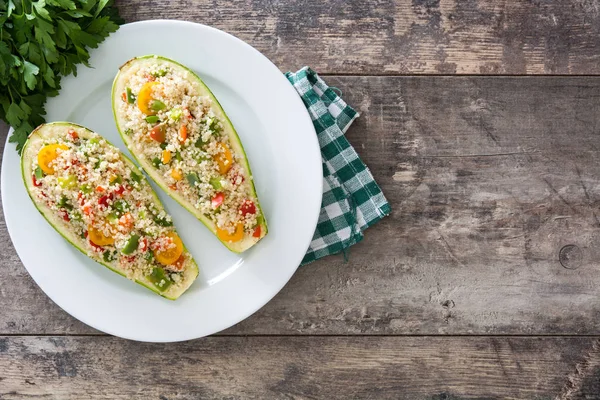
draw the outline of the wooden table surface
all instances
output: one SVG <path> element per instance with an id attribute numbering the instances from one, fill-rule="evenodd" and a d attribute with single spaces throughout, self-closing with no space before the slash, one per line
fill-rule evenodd
<path id="1" fill-rule="evenodd" d="M 107 336 L 77 321 L 57 307 L 33 282 L 15 253 L 2 216 L 0 223 L 0 399 L 42 398 L 73 399 L 446 399 L 600 399 L 600 78 L 600 3 L 596 0 L 423 0 L 199 1 L 138 0 L 116 2 L 127 21 L 161 18 L 183 19 L 211 25 L 234 34 L 260 50 L 284 71 L 311 65 L 362 114 L 347 135 L 380 184 L 393 208 L 392 215 L 367 231 L 364 241 L 351 249 L 348 263 L 336 255 L 300 269 L 276 298 L 250 318 L 213 337 L 175 344 L 142 344 Z M 4 143 L 7 129 L 2 125 L 0 143 Z"/>

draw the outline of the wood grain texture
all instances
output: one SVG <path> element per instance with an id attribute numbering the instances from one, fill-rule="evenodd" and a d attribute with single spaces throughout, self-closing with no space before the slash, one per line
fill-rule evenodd
<path id="1" fill-rule="evenodd" d="M 586 365 L 586 355 L 595 345 L 596 340 L 591 338 L 482 338 L 322 337 L 254 337 L 208 338 L 191 342 L 165 345 L 144 344 L 104 337 L 0 337 L 0 398 L 7 400 L 28 398 L 93 399 L 157 399 L 164 400 L 197 399 L 363 399 L 427 400 L 491 399 L 590 399 L 600 387 L 591 376 L 584 376 L 589 382 L 575 388 L 566 377 Z"/>
<path id="2" fill-rule="evenodd" d="M 382 75 L 388 74 L 600 74 L 600 4 L 598 0 L 505 1 L 481 0 L 387 0 L 365 1 L 325 0 L 298 1 L 266 0 L 202 1 L 176 0 L 140 0 L 136 1 L 117 1 L 121 13 L 128 22 L 162 18 L 188 20 L 213 26 L 238 36 L 262 52 L 283 70 L 294 70 L 308 64 L 321 73 Z"/>
<path id="3" fill-rule="evenodd" d="M 589 78 L 389 77 L 328 77 L 329 83 L 342 89 L 345 98 L 363 114 L 347 134 L 392 203 L 393 214 L 367 231 L 364 241 L 351 249 L 349 263 L 337 255 L 301 268 L 278 296 L 253 316 L 223 334 L 513 334 L 598 334 L 600 330 L 600 271 L 599 174 L 600 80 Z M 0 229 L 0 255 L 4 261 L 0 273 L 0 334 L 86 334 L 96 332 L 62 313 L 35 285 L 18 260 L 5 229 Z M 570 268 L 563 267 L 558 255 L 565 246 L 576 246 L 564 261 Z"/>

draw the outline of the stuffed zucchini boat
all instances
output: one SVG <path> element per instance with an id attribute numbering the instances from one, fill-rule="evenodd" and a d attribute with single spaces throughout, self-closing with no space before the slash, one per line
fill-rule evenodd
<path id="1" fill-rule="evenodd" d="M 121 67 L 114 81 L 112 91 L 112 106 L 117 127 L 124 142 L 141 166 L 158 185 L 203 223 L 233 252 L 243 252 L 255 244 L 267 234 L 267 225 L 257 197 L 249 164 L 241 142 L 233 126 L 214 95 L 194 72 L 174 61 L 158 56 L 146 56 L 132 59 Z"/>
<path id="2" fill-rule="evenodd" d="M 93 260 L 167 298 L 174 301 L 189 288 L 198 275 L 198 267 L 177 234 L 170 217 L 140 170 L 114 146 L 96 133 L 79 125 L 65 122 L 43 124 L 31 133 L 23 149 L 21 163 L 23 179 L 29 195 L 39 211 L 54 228 L 69 242 Z"/>

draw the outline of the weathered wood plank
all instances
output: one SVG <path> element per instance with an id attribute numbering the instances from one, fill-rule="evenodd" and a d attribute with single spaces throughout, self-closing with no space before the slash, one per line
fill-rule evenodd
<path id="1" fill-rule="evenodd" d="M 580 396 L 597 393 L 600 370 L 591 368 L 589 352 L 594 352 L 595 338 L 503 338 L 333 337 L 246 337 L 212 338 L 170 345 L 151 345 L 104 337 L 0 337 L 0 398 L 8 400 L 36 397 L 68 399 L 226 399 L 350 399 L 477 399 L 551 399 L 562 395 L 562 399 L 589 398 Z M 576 373 L 576 365 L 584 374 Z"/>
<path id="2" fill-rule="evenodd" d="M 390 0 L 368 1 L 313 0 L 307 1 L 239 0 L 232 1 L 140 0 L 116 2 L 123 16 L 129 22 L 157 18 L 180 19 L 204 23 L 234 34 L 263 52 L 283 70 L 297 69 L 304 65 L 310 65 L 321 73 L 368 74 L 372 75 L 391 74 L 600 74 L 600 3 L 596 0 L 505 1 L 479 0 L 470 1 L 452 0 Z"/>
<path id="3" fill-rule="evenodd" d="M 348 264 L 339 255 L 300 269 L 280 295 L 252 317 L 224 333 L 233 334 L 597 334 L 600 330 L 600 232 L 598 219 L 600 199 L 600 158 L 598 152 L 600 120 L 600 81 L 590 78 L 328 77 L 330 83 L 341 88 L 349 101 L 363 114 L 347 134 L 372 171 L 392 204 L 393 215 L 367 231 L 364 241 L 351 249 Z M 0 255 L 4 261 L 0 273 L 0 332 L 7 334 L 66 334 L 94 332 L 64 314 L 39 291 L 17 259 L 5 229 L 0 229 Z M 575 245 L 562 261 L 571 269 L 563 267 L 558 259 L 562 247 Z"/>

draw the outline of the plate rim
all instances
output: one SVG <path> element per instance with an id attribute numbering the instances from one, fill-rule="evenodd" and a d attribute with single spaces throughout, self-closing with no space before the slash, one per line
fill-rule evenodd
<path id="1" fill-rule="evenodd" d="M 242 312 L 236 317 L 227 319 L 219 324 L 214 324 L 214 328 L 211 333 L 182 335 L 168 339 L 146 338 L 135 335 L 125 335 L 117 333 L 112 328 L 100 327 L 94 322 L 90 322 L 87 313 L 75 310 L 67 304 L 62 304 L 56 301 L 54 296 L 47 292 L 33 275 L 23 260 L 22 254 L 31 251 L 22 244 L 17 245 L 13 238 L 11 231 L 17 223 L 16 218 L 7 213 L 5 200 L 7 195 L 5 175 L 10 168 L 7 163 L 5 155 L 15 151 L 14 145 L 8 141 L 14 129 L 9 127 L 4 150 L 0 178 L 0 188 L 2 204 L 6 227 L 16 252 L 23 266 L 29 275 L 46 296 L 66 313 L 92 328 L 110 335 L 134 341 L 158 343 L 177 342 L 192 340 L 215 334 L 243 321 L 265 306 L 285 287 L 299 267 L 305 253 L 302 253 L 296 262 L 296 266 L 289 269 L 289 273 L 276 285 L 272 285 L 273 291 L 265 297 L 265 301 L 259 301 L 253 306 Z M 314 135 L 309 135 L 308 145 L 313 147 L 313 151 L 319 164 L 316 169 L 319 173 L 317 186 L 321 195 L 323 188 L 323 169 L 320 148 L 317 135 L 309 113 L 302 100 L 292 85 L 278 67 L 267 57 L 248 43 L 232 34 L 211 26 L 189 21 L 165 19 L 138 21 L 121 25 L 119 31 L 145 25 L 152 26 L 189 26 L 210 31 L 215 34 L 224 36 L 247 48 L 257 56 L 267 63 L 264 65 L 276 70 L 277 74 L 281 74 L 281 79 L 285 79 L 291 93 L 299 106 L 294 108 L 294 112 L 302 114 L 301 118 L 305 119 Z M 312 212 L 311 225 L 316 228 L 320 213 L 321 205 L 320 201 Z M 312 234 L 305 246 L 307 250 L 313 238 Z M 91 49 L 90 54 L 92 57 L 97 49 Z"/>

